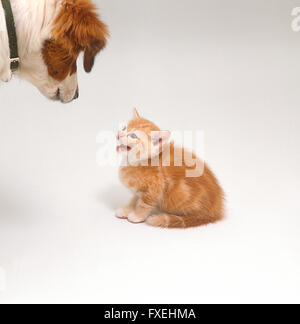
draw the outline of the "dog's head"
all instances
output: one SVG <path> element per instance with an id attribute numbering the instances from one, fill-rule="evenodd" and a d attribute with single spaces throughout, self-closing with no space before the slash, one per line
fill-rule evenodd
<path id="1" fill-rule="evenodd" d="M 77 78 L 77 59 L 82 50 L 84 53 L 84 68 L 86 72 L 90 72 L 93 67 L 96 55 L 105 47 L 108 35 L 109 35 L 107 26 L 99 19 L 94 4 L 89 0 L 62 0 L 59 9 L 56 14 L 54 21 L 51 22 L 51 36 L 43 43 L 43 47 L 36 57 L 26 58 L 22 64 L 21 73 L 24 77 L 38 88 L 40 92 L 50 99 L 59 100 L 65 103 L 69 102 L 78 97 L 79 93 Z"/>

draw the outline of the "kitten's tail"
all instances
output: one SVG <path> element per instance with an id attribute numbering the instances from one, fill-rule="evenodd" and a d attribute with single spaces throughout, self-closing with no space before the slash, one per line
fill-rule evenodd
<path id="1" fill-rule="evenodd" d="M 164 214 L 153 215 L 153 216 L 148 217 L 147 221 L 146 221 L 149 225 L 157 227 L 170 228 L 186 228 L 199 226 L 206 225 L 217 222 L 217 221 L 221 220 L 222 217 L 218 217 L 212 218 L 208 217 L 206 218 L 202 216 L 178 216 L 164 213 Z"/>

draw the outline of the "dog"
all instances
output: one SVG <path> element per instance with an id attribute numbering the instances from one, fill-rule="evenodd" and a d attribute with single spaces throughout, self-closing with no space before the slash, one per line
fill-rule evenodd
<path id="1" fill-rule="evenodd" d="M 10 81 L 13 75 L 25 79 L 38 88 L 41 93 L 48 98 L 66 103 L 78 98 L 79 93 L 77 75 L 77 59 L 80 53 L 84 51 L 84 68 L 86 72 L 91 72 L 97 54 L 105 48 L 109 34 L 107 25 L 100 20 L 94 3 L 90 0 L 10 0 L 15 26 L 19 55 L 19 66 L 16 71 L 12 71 L 11 67 L 9 39 L 6 24 L 4 8 L 0 3 L 0 80 L 6 82 Z"/>

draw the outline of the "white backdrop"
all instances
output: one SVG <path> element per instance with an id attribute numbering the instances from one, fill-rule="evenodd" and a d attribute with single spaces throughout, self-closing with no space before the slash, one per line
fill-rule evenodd
<path id="1" fill-rule="evenodd" d="M 300 5 L 300 0 L 226 0 L 125 0 L 100 0 L 99 4 L 103 19 L 109 24 L 112 36 L 108 48 L 99 56 L 93 74 L 87 75 L 80 71 L 80 99 L 72 104 L 64 105 L 47 101 L 31 86 L 17 79 L 0 88 L 0 266 L 7 279 L 0 279 L 0 302 L 183 303 L 229 303 L 300 302 L 300 209 L 299 205 L 300 155 L 300 114 L 299 110 L 300 34 L 292 31 L 292 9 Z M 138 107 L 141 113 L 161 126 L 173 130 L 203 130 L 205 134 L 205 148 L 207 160 L 221 181 L 227 196 L 227 220 L 216 225 L 188 230 L 161 230 L 142 225 L 134 225 L 114 218 L 114 210 L 125 203 L 129 195 L 119 182 L 117 167 L 99 168 L 96 162 L 96 136 L 100 130 L 114 130 L 120 121 L 128 119 L 134 106 Z"/>

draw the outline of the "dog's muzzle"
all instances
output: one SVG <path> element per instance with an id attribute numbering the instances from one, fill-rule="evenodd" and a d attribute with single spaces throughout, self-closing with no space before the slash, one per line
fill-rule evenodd
<path id="1" fill-rule="evenodd" d="M 61 92 L 59 88 L 58 87 L 56 94 L 52 99 L 52 100 L 57 101 L 59 101 L 64 102 L 63 98 L 61 96 Z M 74 95 L 74 96 L 71 101 L 75 100 L 79 98 L 79 88 L 77 87 L 76 91 Z"/>

